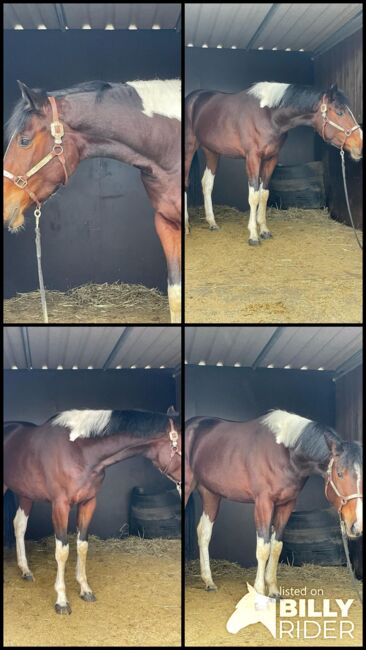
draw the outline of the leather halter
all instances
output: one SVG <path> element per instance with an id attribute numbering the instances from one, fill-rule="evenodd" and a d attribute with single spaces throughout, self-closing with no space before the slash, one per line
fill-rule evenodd
<path id="1" fill-rule="evenodd" d="M 169 432 L 170 446 L 171 448 L 170 459 L 167 465 L 164 470 L 160 469 L 160 472 L 166 476 L 175 483 L 179 493 L 181 496 L 181 481 L 178 481 L 169 475 L 168 470 L 170 466 L 175 455 L 179 455 L 181 458 L 182 454 L 178 447 L 178 443 L 179 435 L 174 426 L 173 422 L 171 418 L 169 418 L 170 428 Z"/>
<path id="2" fill-rule="evenodd" d="M 325 488 L 325 495 L 328 499 L 327 492 L 328 486 L 330 485 L 334 491 L 337 496 L 341 499 L 341 503 L 338 509 L 339 516 L 343 507 L 348 501 L 358 498 L 363 498 L 363 495 L 360 493 L 354 493 L 350 495 L 342 495 L 339 491 L 332 478 L 332 470 L 334 462 L 334 457 L 332 457 L 329 463 L 327 470 L 327 478 Z"/>
<path id="3" fill-rule="evenodd" d="M 346 107 L 348 111 L 354 120 L 356 124 L 350 129 L 346 129 L 332 121 L 327 117 L 328 106 L 326 102 L 326 95 L 323 95 L 322 102 L 320 106 L 320 110 L 322 117 L 323 121 L 322 128 L 322 136 L 323 140 L 327 142 L 325 135 L 325 128 L 327 124 L 328 124 L 341 131 L 345 134 L 345 139 L 342 145 L 339 148 L 338 145 L 333 145 L 342 150 L 348 137 L 356 130 L 361 128 L 348 106 Z"/>
<path id="4" fill-rule="evenodd" d="M 3 171 L 3 175 L 14 183 L 19 188 L 25 191 L 36 204 L 39 210 L 41 206 L 41 203 L 33 191 L 28 188 L 28 179 L 41 169 L 53 159 L 57 158 L 63 167 L 64 175 L 64 184 L 68 182 L 68 177 L 62 143 L 62 139 L 64 136 L 64 129 L 63 125 L 59 120 L 57 106 L 55 98 L 50 96 L 48 99 L 52 108 L 52 121 L 50 125 L 51 134 L 54 140 L 54 144 L 50 153 L 43 158 L 27 172 L 23 175 L 18 176 L 4 169 Z"/>

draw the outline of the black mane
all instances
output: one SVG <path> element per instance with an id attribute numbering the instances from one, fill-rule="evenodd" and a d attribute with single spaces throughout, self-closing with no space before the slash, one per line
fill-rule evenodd
<path id="1" fill-rule="evenodd" d="M 168 415 L 163 413 L 140 410 L 113 410 L 110 421 L 105 428 L 98 436 L 108 436 L 120 433 L 125 433 L 133 437 L 140 438 L 150 438 L 158 435 L 163 435 L 168 432 L 170 428 L 169 424 L 169 420 L 173 421 L 175 425 L 179 423 L 179 416 Z"/>
<path id="2" fill-rule="evenodd" d="M 330 97 L 330 91 L 325 91 L 305 85 L 294 84 L 290 84 L 286 90 L 279 105 L 280 108 L 293 107 L 300 110 L 302 112 L 311 112 L 315 111 L 319 102 L 324 95 L 328 98 L 328 101 L 334 102 L 336 106 L 344 108 L 349 105 L 348 99 L 341 90 L 333 91 Z"/>
<path id="3" fill-rule="evenodd" d="M 325 439 L 324 434 L 329 432 L 335 440 L 337 440 L 343 449 L 341 456 L 344 467 L 351 468 L 355 463 L 359 463 L 362 467 L 362 446 L 357 442 L 350 442 L 342 440 L 335 430 L 331 427 L 323 425 L 312 420 L 304 429 L 292 449 L 296 455 L 310 460 L 322 465 L 326 465 L 329 460 L 330 452 Z"/>

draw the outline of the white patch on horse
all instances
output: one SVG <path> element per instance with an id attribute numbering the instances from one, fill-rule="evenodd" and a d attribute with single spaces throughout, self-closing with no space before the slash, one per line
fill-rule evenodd
<path id="1" fill-rule="evenodd" d="M 356 503 L 356 521 L 358 529 L 358 532 L 362 533 L 363 529 L 363 515 L 362 498 L 357 498 Z M 361 495 L 361 482 L 362 478 L 360 465 L 357 463 L 355 467 L 357 479 L 357 487 L 356 492 Z"/>
<path id="2" fill-rule="evenodd" d="M 263 185 L 264 184 L 260 183 L 259 194 L 260 192 L 259 199 L 259 203 L 256 217 L 258 225 L 260 230 L 260 234 L 267 233 L 269 232 L 266 222 L 266 211 L 269 194 L 269 189 L 263 189 Z"/>
<path id="3" fill-rule="evenodd" d="M 200 563 L 201 577 L 205 584 L 207 589 L 217 589 L 213 582 L 211 573 L 209 555 L 209 545 L 212 533 L 213 523 L 205 512 L 203 512 L 197 527 L 198 540 L 200 555 Z"/>
<path id="4" fill-rule="evenodd" d="M 260 82 L 253 85 L 247 92 L 255 97 L 260 100 L 260 107 L 266 107 L 273 108 L 279 105 L 286 91 L 290 84 L 274 82 Z"/>
<path id="5" fill-rule="evenodd" d="M 80 410 L 75 409 L 62 412 L 51 422 L 55 426 L 59 425 L 70 429 L 69 441 L 74 441 L 78 438 L 87 438 L 93 435 L 99 436 L 108 424 L 112 414 L 112 410 Z"/>
<path id="6" fill-rule="evenodd" d="M 168 296 L 171 318 L 171 323 L 181 323 L 181 284 L 171 284 L 173 285 L 168 284 Z"/>
<path id="7" fill-rule="evenodd" d="M 258 242 L 257 223 L 257 210 L 260 199 L 260 192 L 253 187 L 249 185 L 249 191 L 248 200 L 250 207 L 250 215 L 248 224 L 249 236 L 249 240 Z"/>
<path id="8" fill-rule="evenodd" d="M 311 420 L 295 414 L 280 410 L 274 410 L 262 418 L 260 422 L 268 427 L 276 437 L 276 442 L 290 448 L 294 446 L 304 429 L 311 421 Z"/>
<path id="9" fill-rule="evenodd" d="M 143 104 L 143 108 L 142 112 L 150 118 L 157 114 L 173 119 L 181 120 L 181 80 L 151 80 L 149 81 L 133 81 L 127 82 L 127 85 L 132 86 L 141 98 Z"/>
<path id="10" fill-rule="evenodd" d="M 205 216 L 207 221 L 211 228 L 217 228 L 213 211 L 212 200 L 212 192 L 214 184 L 215 176 L 207 166 L 201 180 L 204 199 Z"/>
<path id="11" fill-rule="evenodd" d="M 18 507 L 13 523 L 16 540 L 16 544 L 17 562 L 19 567 L 22 572 L 22 577 L 32 577 L 32 574 L 28 566 L 26 557 L 25 548 L 24 538 L 27 526 L 28 518 L 22 508 Z"/>
<path id="12" fill-rule="evenodd" d="M 77 534 L 77 556 L 76 577 L 81 589 L 80 595 L 81 597 L 87 594 L 91 595 L 92 591 L 87 581 L 86 570 L 86 561 L 88 550 L 88 542 L 80 540 L 80 531 Z"/>

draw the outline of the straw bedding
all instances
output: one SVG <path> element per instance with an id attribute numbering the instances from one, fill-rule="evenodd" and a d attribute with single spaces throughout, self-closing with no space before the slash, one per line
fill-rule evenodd
<path id="1" fill-rule="evenodd" d="M 115 282 L 110 284 L 88 284 L 71 289 L 65 292 L 46 290 L 46 298 L 50 323 L 166 323 L 170 322 L 168 298 L 156 289 L 138 285 Z M 4 301 L 4 323 L 43 323 L 39 290 L 27 293 L 20 293 L 15 297 Z"/>
<path id="2" fill-rule="evenodd" d="M 147 540 L 136 537 L 103 540 L 89 535 L 89 550 L 87 562 L 87 574 L 89 583 L 97 598 L 96 603 L 87 603 L 79 598 L 79 586 L 75 579 L 76 551 L 76 535 L 69 535 L 70 553 L 66 568 L 66 588 L 72 612 L 71 616 L 61 616 L 54 613 L 55 592 L 53 587 L 56 575 L 55 546 L 53 537 L 38 541 L 26 541 L 26 549 L 29 565 L 34 575 L 35 582 L 22 581 L 16 562 L 15 549 L 5 551 L 4 592 L 4 646 L 44 647 L 75 646 L 180 646 L 181 558 L 179 540 Z"/>
<path id="3" fill-rule="evenodd" d="M 186 237 L 185 271 L 185 284 L 186 290 L 185 307 L 186 321 L 190 323 L 203 322 L 284 323 L 298 322 L 307 323 L 357 323 L 362 321 L 362 255 L 351 228 L 330 219 L 327 210 L 306 210 L 295 208 L 280 210 L 273 208 L 268 209 L 268 224 L 274 239 L 263 241 L 260 246 L 250 247 L 247 242 L 248 236 L 247 226 L 249 215 L 227 206 L 213 206 L 220 231 L 210 231 L 204 217 L 204 208 L 190 208 L 191 234 Z"/>
<path id="4" fill-rule="evenodd" d="M 243 629 L 236 634 L 230 634 L 226 629 L 226 623 L 233 612 L 237 603 L 247 592 L 246 582 L 254 584 L 256 568 L 242 568 L 237 564 L 222 560 L 211 560 L 211 566 L 213 579 L 218 588 L 218 592 L 206 592 L 200 576 L 199 563 L 197 560 L 186 563 L 185 616 L 185 637 L 187 646 L 248 646 L 252 647 L 263 646 L 269 647 L 288 646 L 341 646 L 362 647 L 362 607 L 352 586 L 352 582 L 346 567 L 324 567 L 308 564 L 301 567 L 294 567 L 282 564 L 278 567 L 278 583 L 280 588 L 291 588 L 324 589 L 324 598 L 331 598 L 333 604 L 336 597 L 344 600 L 355 599 L 350 609 L 350 617 L 355 626 L 354 639 L 341 640 L 329 639 L 300 640 L 285 638 L 276 640 L 262 624 L 258 623 Z M 323 598 L 315 597 L 316 605 L 319 608 Z M 300 620 L 297 616 L 294 621 Z"/>

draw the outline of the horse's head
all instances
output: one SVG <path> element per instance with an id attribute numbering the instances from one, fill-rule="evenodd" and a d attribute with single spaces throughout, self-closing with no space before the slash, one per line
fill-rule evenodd
<path id="1" fill-rule="evenodd" d="M 61 112 L 60 100 L 55 100 L 54 110 L 47 95 L 44 91 L 28 89 L 23 83 L 18 82 L 22 95 L 8 123 L 9 144 L 4 157 L 4 225 L 8 227 L 10 231 L 15 231 L 24 224 L 24 211 L 33 203 L 40 203 L 51 196 L 75 169 L 79 160 L 78 149 L 69 129 L 59 115 L 60 125 L 52 126 L 53 134 L 51 132 L 51 126 L 54 122 L 55 114 Z M 63 127 L 66 135 L 60 137 Z M 47 163 L 44 159 L 51 154 Z M 37 169 L 38 163 L 44 163 Z M 60 131 L 55 136 L 55 129 Z"/>
<path id="2" fill-rule="evenodd" d="M 338 148 L 342 148 L 350 154 L 353 159 L 359 161 L 362 157 L 362 131 L 349 107 L 347 97 L 338 89 L 335 83 L 322 95 L 315 117 L 315 127 L 324 140 Z"/>
<path id="3" fill-rule="evenodd" d="M 227 631 L 234 634 L 251 624 L 262 623 L 271 633 L 274 638 L 276 637 L 276 600 L 261 594 L 257 593 L 254 588 L 247 582 L 248 592 L 237 604 L 235 610 L 227 622 L 226 627 Z"/>
<path id="4" fill-rule="evenodd" d="M 325 491 L 326 496 L 330 503 L 336 507 L 346 527 L 347 536 L 350 538 L 358 538 L 362 533 L 362 446 L 356 442 L 342 442 L 333 432 L 329 431 L 325 433 L 325 439 L 331 454 L 327 471 Z"/>

